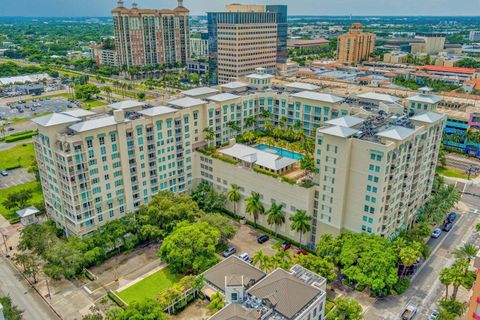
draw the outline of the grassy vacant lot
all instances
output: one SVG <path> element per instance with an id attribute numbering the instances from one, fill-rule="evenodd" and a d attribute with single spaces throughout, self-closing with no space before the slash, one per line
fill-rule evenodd
<path id="1" fill-rule="evenodd" d="M 84 100 L 80 101 L 83 102 L 82 108 L 85 109 L 89 110 L 96 107 L 107 105 L 107 102 L 100 100 L 90 99 L 92 100 Z"/>
<path id="2" fill-rule="evenodd" d="M 3 203 L 9 194 L 14 193 L 27 189 L 32 191 L 32 197 L 29 201 L 28 205 L 34 205 L 39 203 L 43 203 L 43 195 L 42 190 L 40 184 L 36 181 L 32 181 L 30 182 L 1 190 L 0 195 L 0 214 L 10 221 L 11 223 L 19 221 L 17 214 L 15 213 L 16 209 L 8 210 L 3 206 Z"/>
<path id="3" fill-rule="evenodd" d="M 442 175 L 448 177 L 456 178 L 467 179 L 468 175 L 464 172 L 456 169 L 450 168 L 445 168 L 437 167 L 436 172 L 437 174 Z"/>
<path id="4" fill-rule="evenodd" d="M 125 302 L 130 303 L 134 301 L 140 301 L 147 298 L 155 299 L 158 294 L 162 291 L 170 287 L 181 279 L 181 276 L 176 274 L 171 273 L 168 267 L 160 270 L 140 281 L 122 291 L 117 293 Z"/>
<path id="5" fill-rule="evenodd" d="M 29 101 L 37 100 L 41 99 L 50 98 L 48 99 L 57 98 L 71 98 L 71 95 L 67 93 L 61 93 L 57 94 L 47 95 L 42 96 L 30 97 L 32 98 L 22 99 L 28 102 Z"/>
<path id="6" fill-rule="evenodd" d="M 34 154 L 34 149 L 32 143 L 25 143 L 27 144 L 22 144 L 12 148 L 6 150 L 0 151 L 0 169 L 10 168 L 18 166 L 25 167 L 29 167 L 33 160 Z"/>

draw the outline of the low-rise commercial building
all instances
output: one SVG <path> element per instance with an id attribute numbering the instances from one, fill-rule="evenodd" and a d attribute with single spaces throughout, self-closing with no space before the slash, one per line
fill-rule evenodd
<path id="1" fill-rule="evenodd" d="M 289 270 L 277 269 L 267 274 L 235 256 L 231 256 L 203 273 L 206 280 L 206 284 L 203 290 L 207 296 L 219 291 L 225 298 L 226 305 L 208 320 L 240 319 L 251 320 L 325 320 L 326 279 L 299 265 L 295 265 Z"/>

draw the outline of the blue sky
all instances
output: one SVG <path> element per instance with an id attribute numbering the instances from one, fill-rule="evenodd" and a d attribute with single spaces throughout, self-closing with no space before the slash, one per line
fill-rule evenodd
<path id="1" fill-rule="evenodd" d="M 289 14 L 294 15 L 304 14 L 313 15 L 433 15 L 466 15 L 473 16 L 480 15 L 480 0 L 282 0 L 274 1 L 262 0 L 184 0 L 185 6 L 189 8 L 194 15 L 203 14 L 207 11 L 220 11 L 225 4 L 237 2 L 245 3 L 284 4 L 289 5 Z M 115 4 L 115 0 L 0 0 L 0 16 L 108 16 L 111 9 Z M 176 0 L 138 0 L 139 7 L 150 8 L 168 8 L 175 6 Z M 131 5 L 131 0 L 126 0 L 127 7 Z"/>

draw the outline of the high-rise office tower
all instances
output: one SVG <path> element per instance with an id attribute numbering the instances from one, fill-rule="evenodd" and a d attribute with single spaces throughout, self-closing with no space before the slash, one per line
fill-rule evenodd
<path id="1" fill-rule="evenodd" d="M 337 50 L 337 61 L 341 63 L 351 64 L 355 64 L 368 59 L 369 55 L 374 51 L 375 45 L 376 36 L 372 33 L 364 32 L 362 28 L 362 24 L 358 23 L 353 23 L 351 29 L 347 33 L 343 34 L 338 37 Z"/>
<path id="2" fill-rule="evenodd" d="M 131 9 L 124 8 L 123 1 L 119 0 L 116 7 L 112 11 L 114 26 L 115 41 L 119 65 L 128 67 L 135 66 L 172 65 L 176 63 L 184 64 L 188 62 L 190 54 L 189 10 L 183 6 L 183 1 L 178 1 L 178 5 L 174 10 L 164 9 L 160 10 L 150 9 L 139 9 L 134 1 Z"/>
<path id="3" fill-rule="evenodd" d="M 258 68 L 264 68 L 269 73 L 275 73 L 279 64 L 286 64 L 287 52 L 287 5 L 270 5 L 266 6 L 260 5 L 247 5 L 234 4 L 226 6 L 225 12 L 208 12 L 209 47 L 210 65 L 210 84 L 226 83 L 233 78 L 238 78 L 252 73 Z"/>

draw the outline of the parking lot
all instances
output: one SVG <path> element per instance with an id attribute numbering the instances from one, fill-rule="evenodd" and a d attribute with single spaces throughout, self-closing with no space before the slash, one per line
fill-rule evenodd
<path id="1" fill-rule="evenodd" d="M 277 251 L 271 248 L 277 241 L 270 239 L 266 242 L 262 244 L 257 243 L 257 238 L 262 234 L 254 230 L 251 226 L 245 225 L 241 225 L 237 232 L 234 238 L 230 241 L 229 245 L 234 246 L 237 250 L 235 254 L 240 255 L 245 252 L 249 254 L 251 258 L 254 254 L 254 253 L 261 249 L 268 255 L 274 255 Z"/>
<path id="2" fill-rule="evenodd" d="M 8 176 L 0 176 L 0 189 L 5 189 L 18 185 L 24 184 L 28 182 L 33 181 L 35 178 L 33 174 L 29 173 L 28 172 L 26 168 L 20 168 L 16 169 L 10 170 L 8 172 Z"/>
<path id="3" fill-rule="evenodd" d="M 35 99 L 31 101 L 26 101 L 22 100 L 18 102 L 12 102 L 5 105 L 0 105 L 0 118 L 5 119 L 7 125 L 9 124 L 7 119 L 22 118 L 29 119 L 41 114 L 48 112 L 56 112 L 63 111 L 68 108 L 76 107 L 80 105 L 80 103 L 70 101 L 66 98 L 62 97 L 57 97 L 53 98 L 41 98 Z"/>

